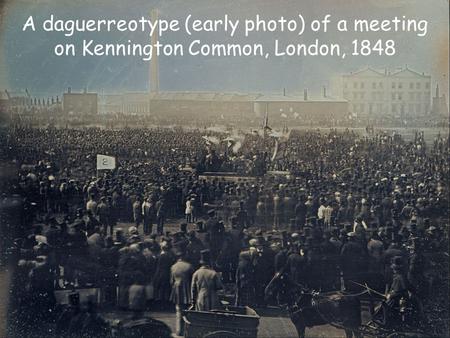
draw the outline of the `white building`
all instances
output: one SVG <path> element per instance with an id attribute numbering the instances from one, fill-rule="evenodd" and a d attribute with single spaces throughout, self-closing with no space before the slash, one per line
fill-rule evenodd
<path id="1" fill-rule="evenodd" d="M 431 90 L 431 76 L 419 73 L 410 69 L 407 67 L 403 69 L 392 72 L 386 70 L 382 72 L 373 69 L 369 68 L 348 74 L 342 75 L 333 80 L 332 89 L 334 95 L 342 97 L 349 101 L 349 110 L 354 116 L 369 117 L 389 116 L 398 118 L 403 117 L 410 117 L 423 115 L 430 112 Z"/>

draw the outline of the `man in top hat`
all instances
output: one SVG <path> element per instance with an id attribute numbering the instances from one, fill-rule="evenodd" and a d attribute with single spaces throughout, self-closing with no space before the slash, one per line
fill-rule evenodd
<path id="1" fill-rule="evenodd" d="M 249 225 L 249 220 L 248 213 L 244 206 L 244 202 L 242 201 L 241 200 L 239 210 L 236 215 L 237 219 L 237 223 L 240 228 L 247 228 Z"/>
<path id="2" fill-rule="evenodd" d="M 366 250 L 361 245 L 359 241 L 357 241 L 355 232 L 349 232 L 347 235 L 347 242 L 342 245 L 341 252 L 341 269 L 342 269 L 345 286 L 346 291 L 357 289 L 354 284 L 349 281 L 357 281 L 361 278 L 361 274 L 367 266 L 363 263 L 365 263 L 364 258 L 366 258 Z"/>
<path id="3" fill-rule="evenodd" d="M 215 210 L 208 210 L 208 219 L 206 223 L 206 229 L 209 235 L 210 251 L 211 259 L 213 264 L 215 264 L 223 244 L 224 227 L 223 222 L 219 222 L 215 215 Z"/>
<path id="4" fill-rule="evenodd" d="M 235 302 L 236 306 L 240 306 L 253 305 L 255 301 L 255 288 L 257 279 L 256 279 L 254 271 L 254 266 L 252 263 L 252 259 L 251 255 L 249 251 L 242 251 L 239 255 L 239 259 L 238 266 L 236 270 L 236 295 Z"/>
<path id="5" fill-rule="evenodd" d="M 175 305 L 176 309 L 176 333 L 179 337 L 184 335 L 184 324 L 182 316 L 182 311 L 188 308 L 188 307 L 192 302 L 190 286 L 193 272 L 193 267 L 186 259 L 186 242 L 182 240 L 173 243 L 173 249 L 174 253 L 177 258 L 177 262 L 171 267 L 171 275 L 170 280 L 172 288 L 170 299 Z"/>
<path id="6" fill-rule="evenodd" d="M 395 256 L 392 260 L 391 268 L 393 277 L 392 278 L 392 282 L 389 290 L 386 296 L 386 300 L 384 308 L 385 310 L 385 321 L 388 326 L 398 322 L 401 318 L 400 319 L 400 314 L 401 308 L 407 299 L 409 299 L 409 292 L 411 288 L 407 279 L 404 272 L 405 268 L 403 264 L 405 258 L 401 256 Z"/>
<path id="7" fill-rule="evenodd" d="M 155 299 L 161 303 L 162 307 L 166 307 L 169 300 L 171 291 L 170 284 L 170 279 L 171 267 L 174 263 L 175 259 L 171 250 L 171 245 L 168 241 L 164 240 L 161 243 L 161 251 L 157 261 L 156 268 L 154 276 L 154 285 Z"/>
<path id="8" fill-rule="evenodd" d="M 47 240 L 47 244 L 52 247 L 56 247 L 58 244 L 59 240 L 59 236 L 60 230 L 58 225 L 59 225 L 55 217 L 54 216 L 50 216 L 47 221 L 49 225 L 48 229 L 45 232 L 45 236 Z"/>
<path id="9" fill-rule="evenodd" d="M 264 305 L 264 290 L 274 273 L 274 269 L 275 253 L 267 246 L 264 238 L 261 233 L 256 239 L 255 245 L 256 249 L 255 253 L 253 257 L 253 261 L 255 273 L 255 278 L 258 282 L 255 286 L 256 297 L 256 301 L 258 305 Z"/>
<path id="10" fill-rule="evenodd" d="M 188 243 L 186 249 L 186 257 L 191 264 L 192 264 L 194 268 L 198 268 L 199 266 L 200 257 L 200 253 L 205 247 L 201 240 L 196 236 L 196 232 L 194 230 L 190 230 L 192 231 L 189 231 L 187 237 L 188 239 Z"/>
<path id="11" fill-rule="evenodd" d="M 392 240 L 389 246 L 384 252 L 381 259 L 384 266 L 384 275 L 386 283 L 387 283 L 386 288 L 388 288 L 388 285 L 392 282 L 393 274 L 392 276 L 391 261 L 392 261 L 394 257 L 403 257 L 404 260 L 406 260 L 406 253 L 402 248 L 397 240 Z"/>
<path id="12" fill-rule="evenodd" d="M 186 223 L 181 223 L 180 226 L 180 232 L 181 232 L 185 235 L 187 235 L 187 230 L 188 224 Z"/>
<path id="13" fill-rule="evenodd" d="M 209 247 L 209 235 L 206 231 L 204 222 L 202 221 L 197 221 L 196 224 L 196 236 L 201 242 L 205 248 L 208 247 Z"/>
<path id="14" fill-rule="evenodd" d="M 195 306 L 195 311 L 209 311 L 213 309 L 217 309 L 220 307 L 220 303 L 217 291 L 223 289 L 222 283 L 218 273 L 211 267 L 211 256 L 209 250 L 201 250 L 201 258 L 200 262 L 201 266 L 193 275 L 191 289 L 192 297 L 192 301 Z"/>

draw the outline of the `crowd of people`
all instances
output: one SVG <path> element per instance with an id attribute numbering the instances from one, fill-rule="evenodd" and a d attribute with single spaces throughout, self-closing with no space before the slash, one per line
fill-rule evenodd
<path id="1" fill-rule="evenodd" d="M 422 133 L 417 131 L 413 141 L 405 142 L 401 136 L 382 133 L 364 136 L 351 131 L 291 131 L 281 154 L 271 161 L 267 155 L 275 142 L 247 134 L 241 147 L 230 157 L 213 144 L 205 144 L 204 131 L 176 129 L 40 129 L 17 126 L 0 131 L 1 159 L 19 170 L 2 183 L 2 232 L 4 247 L 12 251 L 17 265 L 12 296 L 16 307 L 14 314 L 16 326 L 25 330 L 39 321 L 55 321 L 57 334 L 79 335 L 83 329 L 101 336 L 106 324 L 94 313 L 92 301 L 81 311 L 73 294 L 71 308 L 55 316 L 55 290 L 75 290 L 79 288 L 101 288 L 101 304 L 129 311 L 138 319 L 147 310 L 175 307 L 177 315 L 177 335 L 183 335 L 182 311 L 192 306 L 201 312 L 221 308 L 221 299 L 240 306 L 263 307 L 268 305 L 263 291 L 276 272 L 286 271 L 292 280 L 312 290 L 358 292 L 365 283 L 396 300 L 395 307 L 406 294 L 413 294 L 424 308 L 428 298 L 435 296 L 433 288 L 446 277 L 445 263 L 448 259 L 448 139 L 439 135 L 429 144 Z M 214 152 L 224 163 L 260 160 L 269 169 L 282 171 L 286 174 L 226 180 L 218 176 L 200 176 Z M 98 172 L 94 162 L 98 153 L 117 157 L 118 166 L 115 170 Z M 217 132 L 213 136 L 219 138 L 227 137 Z"/>

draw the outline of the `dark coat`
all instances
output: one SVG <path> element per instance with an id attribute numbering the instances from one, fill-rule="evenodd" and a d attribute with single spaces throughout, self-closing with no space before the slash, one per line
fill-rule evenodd
<path id="1" fill-rule="evenodd" d="M 171 267 L 174 262 L 174 258 L 172 254 L 168 252 L 162 252 L 158 259 L 157 265 L 155 273 L 154 282 L 155 298 L 159 300 L 163 300 L 168 301 L 170 297 L 171 288 L 170 285 L 170 279 Z"/>

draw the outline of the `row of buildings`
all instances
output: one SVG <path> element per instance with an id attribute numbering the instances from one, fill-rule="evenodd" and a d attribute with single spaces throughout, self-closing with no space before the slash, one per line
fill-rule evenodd
<path id="1" fill-rule="evenodd" d="M 432 81 L 431 76 L 415 71 L 407 67 L 395 71 L 385 70 L 381 71 L 369 67 L 359 71 L 333 77 L 330 82 L 330 91 L 332 95 L 327 95 L 325 87 L 320 95 L 311 96 L 305 88 L 303 95 L 273 95 L 211 92 L 169 92 L 153 91 L 149 93 L 130 93 L 114 95 L 100 95 L 98 99 L 98 113 L 105 113 L 141 114 L 152 113 L 169 117 L 195 112 L 206 115 L 235 117 L 241 115 L 254 114 L 258 116 L 266 112 L 288 118 L 305 118 L 314 117 L 318 118 L 345 119 L 357 117 L 368 118 L 380 118 L 385 117 L 406 119 L 423 116 L 430 114 L 439 115 L 449 114 L 445 95 L 440 95 L 438 91 L 432 90 Z"/>
<path id="2" fill-rule="evenodd" d="M 355 118 L 381 118 L 386 117 L 404 119 L 425 116 L 431 114 L 438 116 L 449 114 L 445 95 L 441 95 L 438 88 L 432 90 L 431 76 L 419 73 L 407 67 L 393 72 L 387 70 L 381 71 L 370 68 L 334 77 L 330 80 L 332 96 L 328 95 L 324 86 L 321 95 L 312 96 L 305 88 L 303 95 L 274 95 L 210 92 L 169 92 L 153 91 L 149 93 L 129 93 L 110 95 L 84 92 L 78 93 L 72 92 L 70 88 L 63 94 L 62 111 L 67 115 L 124 114 L 150 114 L 168 118 L 194 115 L 209 118 L 242 118 L 246 116 L 261 116 L 266 113 L 288 119 L 328 119 L 343 120 Z M 0 95 L 0 109 L 13 109 L 19 112 L 34 106 L 41 106 L 40 99 L 38 103 L 27 92 L 22 96 Z M 44 98 L 41 105 L 45 106 Z M 55 102 L 60 103 L 58 98 Z"/>

